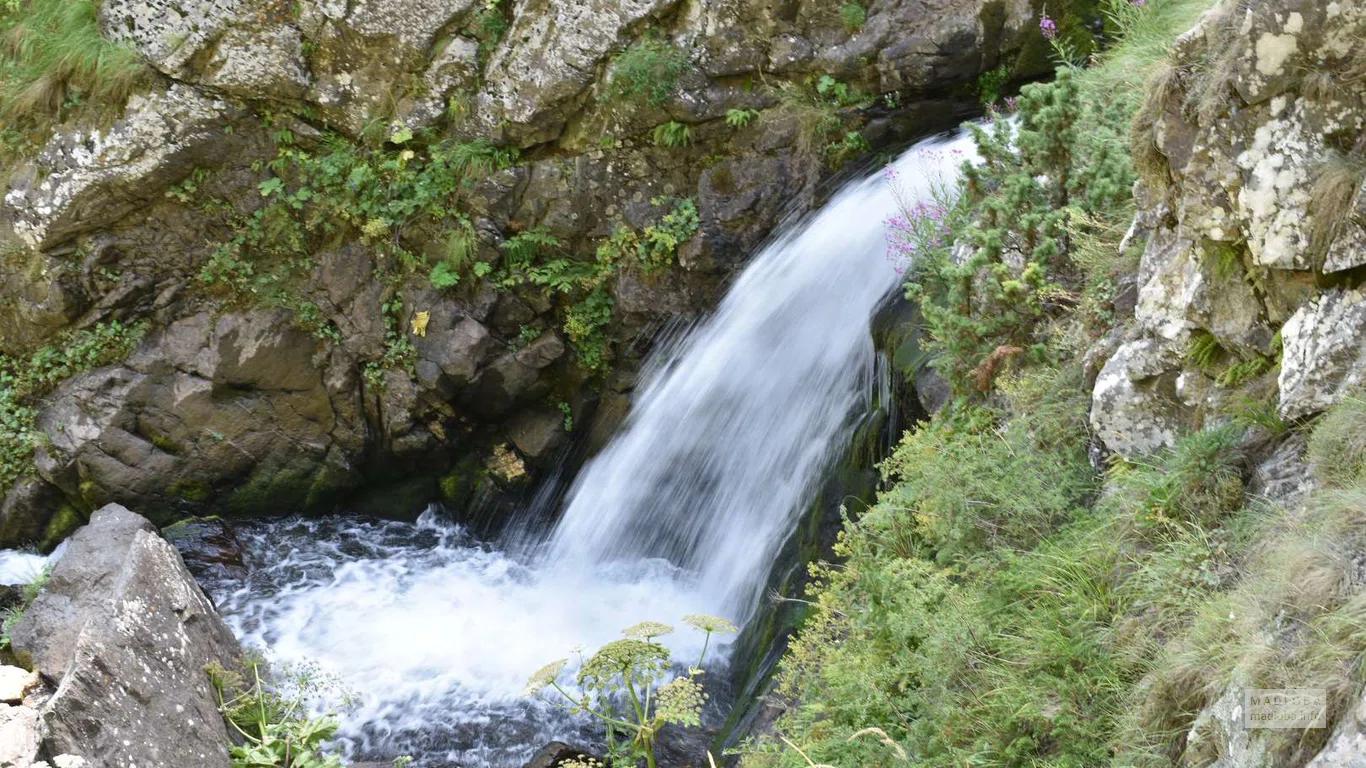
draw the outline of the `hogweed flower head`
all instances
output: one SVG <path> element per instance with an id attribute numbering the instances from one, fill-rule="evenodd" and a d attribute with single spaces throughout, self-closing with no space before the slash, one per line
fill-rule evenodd
<path id="1" fill-rule="evenodd" d="M 710 633 L 723 634 L 736 634 L 740 630 L 734 623 L 724 618 L 703 614 L 695 614 L 683 617 L 683 622 L 696 630 Z"/>
<path id="2" fill-rule="evenodd" d="M 668 635 L 674 633 L 674 627 L 658 622 L 646 621 L 633 625 L 622 632 L 625 637 L 640 640 L 649 640 L 653 638 Z"/>
<path id="3" fill-rule="evenodd" d="M 528 681 L 523 690 L 523 696 L 531 696 L 548 686 L 554 684 L 560 673 L 567 664 L 568 659 L 560 659 L 544 666 L 535 672 Z"/>

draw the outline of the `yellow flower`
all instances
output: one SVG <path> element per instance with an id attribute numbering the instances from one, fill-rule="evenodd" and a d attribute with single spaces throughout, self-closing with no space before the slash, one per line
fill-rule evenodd
<path id="1" fill-rule="evenodd" d="M 417 336 L 425 338 L 430 317 L 430 312 L 423 311 L 416 314 L 412 321 L 412 333 Z"/>

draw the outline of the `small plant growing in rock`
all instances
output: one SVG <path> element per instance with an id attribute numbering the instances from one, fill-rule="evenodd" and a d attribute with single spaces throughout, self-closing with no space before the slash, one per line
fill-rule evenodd
<path id="1" fill-rule="evenodd" d="M 608 643 L 585 661 L 581 661 L 572 691 L 558 682 L 570 660 L 561 659 L 544 666 L 531 677 L 523 694 L 537 697 L 543 690 L 554 689 L 559 698 L 547 700 L 575 714 L 586 714 L 604 723 L 609 763 L 632 764 L 643 759 L 650 768 L 656 767 L 654 751 L 657 734 L 666 722 L 684 726 L 700 726 L 701 711 L 707 697 L 699 681 L 712 634 L 734 634 L 738 627 L 723 618 L 694 614 L 683 621 L 706 636 L 697 662 L 683 675 L 661 684 L 662 679 L 674 665 L 669 650 L 655 639 L 673 633 L 674 627 L 656 622 L 642 622 L 623 631 L 625 638 Z"/>
<path id="2" fill-rule="evenodd" d="M 691 144 L 691 129 L 685 124 L 675 121 L 670 121 L 656 127 L 652 134 L 655 145 L 667 148 L 676 148 Z"/>
<path id="3" fill-rule="evenodd" d="M 618 56 L 611 71 L 610 94 L 614 97 L 630 101 L 642 100 L 650 107 L 658 108 L 667 104 L 677 91 L 679 81 L 691 66 L 687 53 L 665 40 L 651 37 L 641 41 Z"/>
<path id="4" fill-rule="evenodd" d="M 750 109 L 731 109 L 727 111 L 726 122 L 729 127 L 740 128 L 748 126 L 759 114 L 758 110 Z"/>
<path id="5" fill-rule="evenodd" d="M 0 620 L 0 650 L 8 650 L 11 646 L 11 633 L 23 618 L 28 607 L 34 602 L 50 580 L 51 576 L 51 566 L 45 566 L 36 576 L 32 582 L 23 586 L 20 593 L 20 602 L 6 610 Z"/>
<path id="6" fill-rule="evenodd" d="M 859 31 L 863 27 L 867 20 L 867 10 L 860 4 L 856 2 L 851 2 L 842 6 L 839 10 L 841 21 L 846 30 L 852 33 Z"/>

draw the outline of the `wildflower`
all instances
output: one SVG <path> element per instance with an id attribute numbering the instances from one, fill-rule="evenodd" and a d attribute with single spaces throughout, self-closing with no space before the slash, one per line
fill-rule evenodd
<path id="1" fill-rule="evenodd" d="M 697 682 L 689 678 L 680 677 L 657 689 L 657 712 L 664 721 L 686 726 L 696 727 L 700 725 L 701 712 L 705 702 L 708 697 Z"/>
<path id="2" fill-rule="evenodd" d="M 886 181 L 891 182 L 896 181 L 899 175 L 897 169 L 893 166 L 887 166 L 884 170 L 884 177 Z"/>
<path id="3" fill-rule="evenodd" d="M 733 623 L 723 618 L 701 614 L 695 614 L 683 617 L 684 623 L 697 630 L 710 633 L 729 634 L 734 634 L 738 633 L 738 627 Z"/>
<path id="4" fill-rule="evenodd" d="M 1147 3 L 1146 0 L 1130 0 L 1130 6 L 1137 8 L 1141 8 L 1146 7 Z"/>
<path id="5" fill-rule="evenodd" d="M 670 634 L 674 631 L 673 627 L 662 623 L 646 621 L 633 625 L 622 632 L 625 637 L 640 640 L 649 640 L 653 638 Z"/>
<path id="6" fill-rule="evenodd" d="M 1058 35 L 1058 28 L 1056 22 L 1052 19 L 1044 12 L 1041 16 L 1039 24 L 1041 32 L 1045 38 L 1050 41 L 1054 40 Z"/>
<path id="7" fill-rule="evenodd" d="M 1018 103 L 1016 97 L 1007 97 L 1004 101 L 1007 111 L 1012 113 L 1016 111 L 1018 107 Z"/>
<path id="8" fill-rule="evenodd" d="M 567 663 L 567 659 L 560 659 L 544 666 L 535 672 L 528 681 L 523 691 L 523 696 L 531 696 L 548 686 L 553 684 Z"/>

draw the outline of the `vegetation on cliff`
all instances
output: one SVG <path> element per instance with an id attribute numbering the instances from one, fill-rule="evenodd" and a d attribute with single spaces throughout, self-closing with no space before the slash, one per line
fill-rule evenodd
<path id="1" fill-rule="evenodd" d="M 1221 362 L 1216 380 L 1240 392 L 1167 451 L 1096 470 L 1088 457 L 1090 392 L 1083 353 L 1115 325 L 1116 278 L 1136 271 L 1138 255 L 1120 246 L 1135 209 L 1129 125 L 1143 107 L 1141 82 L 1164 62 L 1170 43 L 1211 4 L 1203 0 L 1111 2 L 1111 17 L 1124 39 L 1086 70 L 1065 65 L 1054 83 L 1026 87 L 1010 104 L 1017 114 L 973 129 L 983 161 L 937 204 L 922 204 L 890 222 L 894 254 L 908 258 L 908 294 L 922 304 L 931 365 L 953 388 L 951 404 L 905 437 L 882 467 L 886 488 L 870 510 L 852 510 L 837 546 L 838 563 L 813 566 L 812 613 L 783 663 L 778 694 L 790 703 L 772 733 L 744 747 L 745 766 L 1050 765 L 1058 766 L 1207 764 L 1219 757 L 1229 726 L 1218 703 L 1246 688 L 1322 688 L 1327 692 L 1329 725 L 1347 711 L 1362 685 L 1366 601 L 1350 588 L 1351 553 L 1362 550 L 1361 494 L 1366 493 L 1359 433 L 1366 424 L 1366 404 L 1350 399 L 1313 427 L 1309 453 L 1319 487 L 1301 504 L 1283 505 L 1245 493 L 1253 456 L 1286 436 L 1267 398 L 1270 360 L 1232 373 Z M 1324 746 L 1330 729 L 1268 731 L 1265 764 L 1302 764 Z"/>

